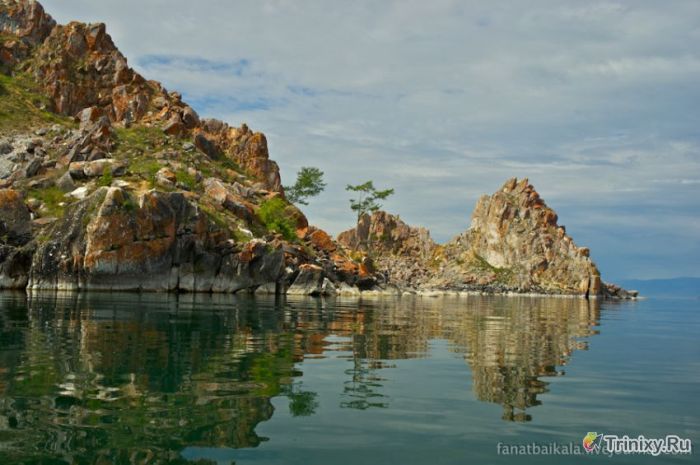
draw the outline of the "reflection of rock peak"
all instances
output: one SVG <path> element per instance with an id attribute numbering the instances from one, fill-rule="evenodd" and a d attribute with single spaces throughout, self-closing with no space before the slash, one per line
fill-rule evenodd
<path id="1" fill-rule="evenodd" d="M 560 302 L 542 305 L 542 301 L 522 299 L 515 305 L 499 310 L 476 313 L 465 337 L 467 350 L 466 359 L 472 371 L 474 393 L 479 400 L 496 403 L 503 406 L 503 420 L 528 422 L 531 418 L 526 409 L 541 404 L 538 395 L 548 392 L 547 384 L 541 377 L 558 376 L 564 373 L 556 367 L 566 365 L 574 350 L 587 350 L 587 343 L 579 339 L 596 333 L 590 328 L 598 322 L 600 309 L 598 302 L 579 299 L 564 299 Z"/>

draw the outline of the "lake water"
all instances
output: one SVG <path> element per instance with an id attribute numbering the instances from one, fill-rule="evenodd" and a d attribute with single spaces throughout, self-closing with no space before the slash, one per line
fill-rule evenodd
<path id="1" fill-rule="evenodd" d="M 220 296 L 103 294 L 53 295 L 0 294 L 0 463 L 82 464 L 145 463 L 334 464 L 599 463 L 698 463 L 698 452 L 690 456 L 498 456 L 498 444 L 580 444 L 587 432 L 655 438 L 675 434 L 700 444 L 700 300 L 646 300 L 635 302 L 589 302 L 584 300 L 492 297 L 354 300 L 286 299 Z"/>

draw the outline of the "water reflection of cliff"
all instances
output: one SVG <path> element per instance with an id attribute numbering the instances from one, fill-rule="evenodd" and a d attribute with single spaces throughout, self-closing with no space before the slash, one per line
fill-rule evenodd
<path id="1" fill-rule="evenodd" d="M 592 335 L 600 312 L 595 302 L 567 299 L 492 298 L 353 301 L 323 301 L 311 299 L 283 302 L 214 296 L 99 295 L 33 296 L 3 294 L 0 300 L 0 457 L 28 452 L 28 443 L 35 457 L 58 457 L 66 463 L 177 463 L 180 451 L 187 446 L 226 447 L 255 447 L 265 440 L 255 433 L 256 426 L 273 415 L 272 396 L 287 396 L 291 415 L 312 415 L 317 406 L 316 393 L 304 391 L 297 364 L 309 357 L 346 357 L 348 366 L 338 383 L 339 404 L 344 408 L 391 408 L 391 399 L 384 394 L 385 372 L 397 360 L 427 356 L 431 339 L 446 339 L 455 353 L 463 354 L 470 367 L 477 399 L 502 404 L 506 420 L 528 420 L 527 409 L 538 404 L 548 385 L 540 378 L 558 374 L 574 350 L 586 347 L 581 338 Z"/>
<path id="2" fill-rule="evenodd" d="M 541 403 L 537 396 L 546 392 L 548 383 L 541 378 L 564 375 L 563 369 L 574 351 L 587 349 L 587 337 L 596 334 L 600 313 L 600 303 L 583 299 L 495 297 L 489 298 L 474 297 L 455 299 L 428 299 L 404 301 L 400 305 L 384 300 L 359 306 L 366 319 L 359 333 L 353 336 L 354 356 L 380 365 L 388 360 L 422 357 L 427 353 L 429 340 L 441 339 L 449 341 L 453 350 L 463 354 L 471 370 L 474 393 L 479 400 L 503 405 L 503 419 L 511 421 L 527 421 L 532 418 L 526 410 Z"/>
<path id="3" fill-rule="evenodd" d="M 0 455 L 16 453 L 10 460 L 32 455 L 59 457 L 68 463 L 176 463 L 179 451 L 187 444 L 227 447 L 256 447 L 263 439 L 255 433 L 255 425 L 272 417 L 270 398 L 289 390 L 294 364 L 294 338 L 245 304 L 234 310 L 217 308 L 209 302 L 201 309 L 192 312 L 193 305 L 158 296 L 126 296 L 113 300 L 108 296 L 74 296 L 60 299 L 42 297 L 24 302 L 23 297 L 4 302 L 5 312 L 0 312 L 0 430 L 2 446 Z"/>
<path id="4" fill-rule="evenodd" d="M 594 328 L 599 318 L 599 306 L 596 301 L 588 301 L 580 299 L 553 299 L 539 300 L 517 299 L 495 310 L 472 311 L 473 320 L 465 329 L 463 336 L 467 348 L 466 359 L 471 368 L 474 392 L 479 400 L 494 402 L 503 405 L 503 416 L 504 420 L 526 421 L 531 418 L 526 409 L 539 404 L 538 395 L 547 391 L 547 383 L 539 378 L 565 374 L 559 367 L 566 365 L 573 351 L 587 349 L 587 342 L 580 339 L 595 334 Z"/>

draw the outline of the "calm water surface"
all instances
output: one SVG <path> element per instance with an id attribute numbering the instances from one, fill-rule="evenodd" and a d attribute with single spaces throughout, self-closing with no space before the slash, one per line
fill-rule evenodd
<path id="1" fill-rule="evenodd" d="M 698 463 L 698 451 L 692 456 L 505 457 L 497 455 L 497 444 L 580 443 L 587 431 L 656 437 L 674 434 L 692 439 L 696 449 L 700 444 L 700 300 L 652 300 L 622 303 L 561 299 L 511 298 L 464 298 L 349 300 L 284 300 L 238 297 L 109 294 L 49 295 L 0 294 L 0 463 L 93 464 L 205 463 L 324 464 L 608 463 Z"/>

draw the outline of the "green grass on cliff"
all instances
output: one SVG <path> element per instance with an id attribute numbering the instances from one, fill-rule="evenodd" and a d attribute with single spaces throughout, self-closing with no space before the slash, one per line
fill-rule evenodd
<path id="1" fill-rule="evenodd" d="M 57 115 L 42 109 L 50 106 L 49 100 L 40 94 L 27 76 L 23 75 L 10 76 L 0 73 L 0 135 L 28 131 L 39 127 L 60 124 L 66 126 L 74 125 L 71 119 Z"/>
<path id="2" fill-rule="evenodd" d="M 62 218 L 65 207 L 68 201 L 63 191 L 56 187 L 53 186 L 39 189 L 34 189 L 29 192 L 29 197 L 39 199 L 44 205 L 44 209 L 47 216 L 58 218 Z"/>
<path id="3" fill-rule="evenodd" d="M 148 154 L 158 150 L 162 150 L 168 148 L 169 140 L 159 128 L 144 126 L 135 126 L 127 128 L 115 128 L 116 143 L 116 153 Z"/>
<path id="4" fill-rule="evenodd" d="M 191 191 L 195 191 L 197 188 L 197 182 L 194 176 L 187 171 L 183 169 L 179 169 L 175 171 L 177 182 L 184 185 Z"/>
<path id="5" fill-rule="evenodd" d="M 239 220 L 226 213 L 225 210 L 215 208 L 213 205 L 201 204 L 199 206 L 200 210 L 205 213 L 209 219 L 221 229 L 228 232 L 237 243 L 243 243 L 247 242 L 252 238 L 240 231 L 239 225 L 247 229 L 248 227 Z"/>
<path id="6" fill-rule="evenodd" d="M 497 282 L 503 284 L 509 284 L 513 276 L 513 270 L 509 268 L 502 268 L 496 267 L 487 262 L 484 258 L 477 254 L 473 254 L 473 260 L 470 261 L 469 265 L 477 270 L 495 274 Z"/>
<path id="7" fill-rule="evenodd" d="M 287 240 L 292 242 L 296 240 L 296 221 L 291 215 L 287 208 L 288 204 L 280 198 L 273 198 L 263 202 L 258 211 L 258 216 L 265 227 L 269 231 L 281 234 Z"/>
<path id="8" fill-rule="evenodd" d="M 115 158 L 127 161 L 129 165 L 129 171 L 140 178 L 149 181 L 151 186 L 155 188 L 155 175 L 159 169 L 165 166 L 165 162 L 160 163 L 154 155 L 176 153 L 176 159 L 170 157 L 171 161 L 176 161 L 187 167 L 193 167 L 200 171 L 203 177 L 214 177 L 227 182 L 233 182 L 239 179 L 240 175 L 246 175 L 242 169 L 232 160 L 224 156 L 215 160 L 209 158 L 197 150 L 185 151 L 184 145 L 193 141 L 189 138 L 179 138 L 166 136 L 160 128 L 148 126 L 135 125 L 127 128 L 115 128 L 114 134 L 116 142 L 113 154 Z M 184 169 L 176 169 L 177 180 L 192 191 L 200 191 L 200 184 Z"/>

